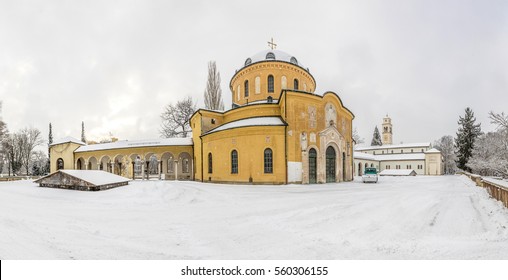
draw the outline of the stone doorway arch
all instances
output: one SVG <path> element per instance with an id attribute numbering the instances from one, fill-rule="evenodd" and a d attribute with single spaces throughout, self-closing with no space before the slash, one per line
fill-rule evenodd
<path id="1" fill-rule="evenodd" d="M 327 183 L 332 182 L 336 182 L 337 178 L 336 177 L 336 170 L 337 166 L 336 161 L 337 157 L 337 153 L 333 147 L 332 146 L 328 146 L 326 150 L 326 181 Z"/>

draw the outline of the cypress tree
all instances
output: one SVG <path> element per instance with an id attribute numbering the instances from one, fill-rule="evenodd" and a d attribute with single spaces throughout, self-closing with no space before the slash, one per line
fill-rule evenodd
<path id="1" fill-rule="evenodd" d="M 52 125 L 53 124 L 49 123 L 49 127 L 48 142 L 48 160 L 47 164 L 48 170 L 49 173 L 50 155 L 51 157 L 50 152 L 50 147 L 53 142 L 52 127 Z"/>
<path id="2" fill-rule="evenodd" d="M 86 139 L 85 134 L 84 123 L 82 120 L 82 127 L 81 138 L 81 142 L 85 143 L 86 145 Z"/>
<path id="3" fill-rule="evenodd" d="M 53 142 L 52 128 L 52 124 L 50 122 L 49 125 L 49 129 L 48 142 L 48 146 L 52 144 Z"/>
<path id="4" fill-rule="evenodd" d="M 459 125 L 458 130 L 456 134 L 455 143 L 456 154 L 457 158 L 456 162 L 458 167 L 459 168 L 468 172 L 471 172 L 471 168 L 467 167 L 467 163 L 472 155 L 472 153 L 476 139 L 481 135 L 481 124 L 476 124 L 476 118 L 474 117 L 474 113 L 468 106 L 465 110 L 465 117 L 459 116 L 458 126 Z"/>

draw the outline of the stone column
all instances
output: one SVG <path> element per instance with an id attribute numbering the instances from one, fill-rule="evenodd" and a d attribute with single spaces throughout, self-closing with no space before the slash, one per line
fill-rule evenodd
<path id="1" fill-rule="evenodd" d="M 162 160 L 159 160 L 158 163 L 158 174 L 159 180 L 161 180 L 162 168 Z"/>
<path id="2" fill-rule="evenodd" d="M 175 171 L 175 180 L 178 180 L 178 160 L 175 160 L 175 167 L 174 165 Z"/>
<path id="3" fill-rule="evenodd" d="M 145 172 L 145 168 L 144 164 L 141 164 L 141 178 L 143 181 Z M 142 163 L 141 159 L 140 162 L 141 163 Z"/>

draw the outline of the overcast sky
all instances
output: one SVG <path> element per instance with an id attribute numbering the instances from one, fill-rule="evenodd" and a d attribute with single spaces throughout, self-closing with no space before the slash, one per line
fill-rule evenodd
<path id="1" fill-rule="evenodd" d="M 53 126 L 54 139 L 69 136 L 80 137 L 81 121 L 85 122 L 88 139 L 97 140 L 111 133 L 120 139 L 151 139 L 159 137 L 160 115 L 165 105 L 191 95 L 202 108 L 208 61 L 215 60 L 221 75 L 223 96 L 227 108 L 231 108 L 230 78 L 249 56 L 268 48 L 267 41 L 273 37 L 278 49 L 291 54 L 309 68 L 317 83 L 316 94 L 332 91 L 338 93 L 344 103 L 355 115 L 354 125 L 369 144 L 374 128 L 386 114 L 392 117 L 395 143 L 433 141 L 444 135 L 455 135 L 457 120 L 467 106 L 472 107 L 484 131 L 494 130 L 488 119 L 489 110 L 508 113 L 508 1 L 182 1 L 8 1 L 0 0 L 0 100 L 4 102 L 2 116 L 11 132 L 29 126 L 39 128 L 47 139 L 49 121 Z"/>

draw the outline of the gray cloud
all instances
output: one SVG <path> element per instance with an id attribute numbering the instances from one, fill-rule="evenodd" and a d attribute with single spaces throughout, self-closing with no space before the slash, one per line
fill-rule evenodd
<path id="1" fill-rule="evenodd" d="M 454 134 L 457 127 L 456 121 L 466 107 L 471 106 L 486 130 L 494 129 L 488 122 L 487 113 L 491 110 L 508 112 L 508 73 L 507 4 L 503 1 L 476 2 L 450 1 L 133 1 L 43 1 L 13 1 L 0 4 L 0 98 L 3 102 L 3 117 L 12 132 L 29 125 L 40 128 L 46 136 L 48 123 L 52 122 L 56 138 L 70 135 L 79 137 L 81 120 L 85 121 L 89 138 L 98 138 L 110 132 L 122 139 L 156 138 L 159 134 L 160 114 L 164 106 L 189 94 L 202 106 L 208 60 L 216 60 L 222 77 L 222 86 L 226 108 L 231 102 L 228 82 L 247 57 L 267 47 L 266 42 L 273 36 L 279 48 L 294 55 L 309 68 L 318 83 L 317 92 L 335 91 L 356 115 L 355 124 L 362 136 L 369 142 L 374 128 L 385 114 L 393 116 L 395 142 L 432 141 L 446 134 Z"/>

